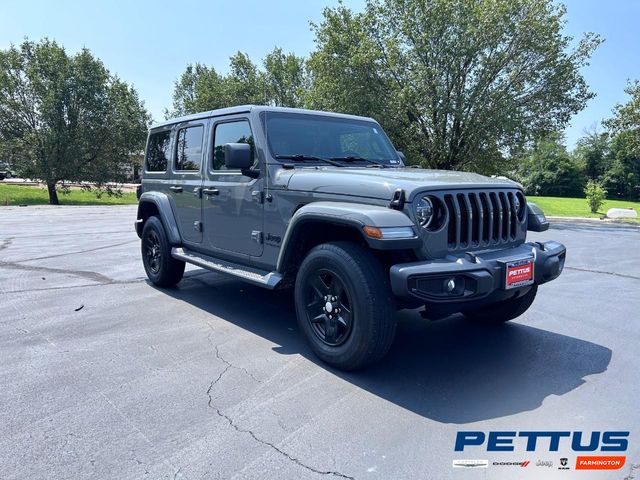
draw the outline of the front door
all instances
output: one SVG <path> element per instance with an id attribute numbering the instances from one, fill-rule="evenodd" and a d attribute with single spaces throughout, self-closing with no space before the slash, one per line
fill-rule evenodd
<path id="1" fill-rule="evenodd" d="M 225 166 L 224 147 L 225 143 L 248 143 L 253 146 L 253 137 L 249 121 L 246 117 L 225 117 L 224 120 L 215 121 L 212 129 L 213 139 L 202 189 L 202 205 L 205 241 L 208 247 L 223 252 L 253 256 L 261 256 L 263 249 L 263 207 L 262 200 L 263 178 L 255 179 L 245 176 L 238 170 L 227 170 Z M 255 148 L 251 149 L 255 159 Z"/>
<path id="2" fill-rule="evenodd" d="M 185 244 L 193 243 L 198 244 L 202 243 L 203 236 L 202 229 L 201 189 L 202 185 L 202 169 L 206 125 L 203 121 L 176 125 L 175 132 L 171 171 L 168 192 L 173 204 L 174 213 L 181 236 Z"/>

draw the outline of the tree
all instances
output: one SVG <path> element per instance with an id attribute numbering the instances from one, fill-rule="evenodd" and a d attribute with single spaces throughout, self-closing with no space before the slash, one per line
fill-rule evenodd
<path id="1" fill-rule="evenodd" d="M 637 148 L 635 133 L 631 130 L 626 130 L 615 135 L 611 143 L 611 151 L 609 157 L 609 163 L 606 170 L 603 174 L 601 179 L 603 184 L 611 195 L 620 198 L 627 198 L 634 199 L 640 197 L 640 152 Z"/>
<path id="2" fill-rule="evenodd" d="M 225 106 L 224 79 L 212 68 L 197 63 L 194 65 L 188 65 L 184 72 L 175 84 L 173 96 L 173 112 L 166 111 L 164 115 L 168 118 L 180 116 L 201 111 L 211 110 Z"/>
<path id="3" fill-rule="evenodd" d="M 571 49 L 572 38 L 562 35 L 565 8 L 549 0 L 368 0 L 364 12 L 355 13 L 343 6 L 325 9 L 323 22 L 315 26 L 317 48 L 308 61 L 313 83 L 307 102 L 312 107 L 376 116 L 398 145 L 413 157 L 414 163 L 445 169 L 471 167 L 487 173 L 500 171 L 506 158 L 533 139 L 563 128 L 573 114 L 581 110 L 592 96 L 580 71 L 601 40 L 597 35 L 587 34 Z"/>
<path id="4" fill-rule="evenodd" d="M 281 48 L 276 48 L 263 59 L 264 71 L 264 79 L 266 90 L 267 103 L 277 106 L 296 107 L 301 107 L 303 104 L 303 100 L 307 87 L 307 80 L 305 68 L 305 60 L 291 53 L 285 55 Z"/>
<path id="5" fill-rule="evenodd" d="M 582 196 L 585 183 L 584 166 L 578 159 L 568 153 L 559 134 L 551 134 L 545 139 L 537 141 L 533 146 L 517 158 L 518 167 L 516 177 L 523 185 L 527 194 L 556 196 L 561 197 L 578 197 Z"/>
<path id="6" fill-rule="evenodd" d="M 630 153 L 640 155 L 640 81 L 636 80 L 629 83 L 625 91 L 632 98 L 625 104 L 618 104 L 614 109 L 614 116 L 604 122 L 605 126 L 612 130 L 615 133 L 628 132 L 626 139 L 628 146 L 631 150 Z"/>
<path id="7" fill-rule="evenodd" d="M 173 96 L 173 110 L 165 112 L 167 118 L 236 105 L 249 104 L 300 107 L 307 83 L 304 59 L 293 54 L 284 54 L 280 48 L 275 48 L 263 60 L 263 68 L 259 69 L 245 53 L 238 52 L 230 58 L 229 74 L 221 75 L 213 68 L 201 64 L 189 65 L 175 84 Z"/>
<path id="8" fill-rule="evenodd" d="M 585 136 L 581 137 L 577 142 L 573 153 L 584 162 L 586 176 L 591 180 L 596 180 L 600 179 L 609 167 L 611 159 L 611 138 L 608 132 L 600 132 L 595 128 L 586 132 Z"/>
<path id="9" fill-rule="evenodd" d="M 115 179 L 119 171 L 129 161 L 129 154 L 143 150 L 149 116 L 133 88 L 111 74 L 86 48 L 71 56 L 57 42 L 46 40 L 38 42 L 24 41 L 19 47 L 13 46 L 0 52 L 0 140 L 16 162 L 20 171 L 29 176 L 41 179 L 46 183 L 51 204 L 59 204 L 56 187 L 61 180 L 104 182 Z"/>

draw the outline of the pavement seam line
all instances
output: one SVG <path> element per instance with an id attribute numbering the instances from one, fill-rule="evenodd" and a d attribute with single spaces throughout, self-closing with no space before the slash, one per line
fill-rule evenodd
<path id="1" fill-rule="evenodd" d="M 212 391 L 214 387 L 224 376 L 231 368 L 237 368 L 247 373 L 246 369 L 236 367 L 220 355 L 218 346 L 216 344 L 216 357 L 224 363 L 225 367 L 219 374 L 210 384 L 207 390 L 208 402 L 208 407 L 214 410 L 218 416 L 226 420 L 229 425 L 235 430 L 241 433 L 247 433 L 257 442 L 270 448 L 290 461 L 303 468 L 317 474 L 324 475 L 330 475 L 351 480 L 355 480 L 355 478 L 336 471 L 327 470 L 323 471 L 307 465 L 297 458 L 286 452 L 274 444 L 260 438 L 250 429 L 245 429 L 238 426 L 234 420 L 228 415 L 223 412 L 213 404 L 213 400 Z M 252 374 L 248 374 L 253 378 Z"/>
<path id="2" fill-rule="evenodd" d="M 631 275 L 605 271 L 590 269 L 575 267 L 570 266 L 566 266 L 565 269 L 583 272 L 589 273 L 609 275 L 618 277 L 631 279 L 640 280 L 640 277 Z"/>

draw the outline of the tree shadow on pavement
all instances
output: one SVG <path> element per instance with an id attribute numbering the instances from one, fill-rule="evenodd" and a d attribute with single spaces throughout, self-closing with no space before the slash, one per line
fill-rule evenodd
<path id="1" fill-rule="evenodd" d="M 307 345 L 297 327 L 292 295 L 285 292 L 272 292 L 210 273 L 183 280 L 177 289 L 161 290 L 175 298 L 186 302 L 277 344 L 274 351 L 284 355 L 299 354 L 339 377 L 378 396 L 425 417 L 441 422 L 459 424 L 497 418 L 538 408 L 549 395 L 563 395 L 582 385 L 585 377 L 606 371 L 612 356 L 611 350 L 601 345 L 514 322 L 494 327 L 472 324 L 460 316 L 432 322 L 422 319 L 416 311 L 398 311 L 398 328 L 396 338 L 389 353 L 382 362 L 363 371 L 343 372 L 333 369 L 317 359 Z M 530 312 L 525 318 L 526 323 L 536 323 Z"/>

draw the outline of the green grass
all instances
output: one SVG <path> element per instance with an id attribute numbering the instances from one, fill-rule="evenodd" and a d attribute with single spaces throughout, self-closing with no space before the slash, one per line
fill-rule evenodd
<path id="1" fill-rule="evenodd" d="M 537 197 L 528 195 L 527 199 L 535 203 L 544 211 L 545 215 L 550 216 L 584 217 L 589 218 L 599 218 L 603 216 L 609 208 L 625 208 L 632 207 L 640 213 L 640 202 L 616 200 L 606 200 L 600 208 L 598 213 L 591 213 L 586 199 L 582 198 Z"/>
<path id="2" fill-rule="evenodd" d="M 49 198 L 46 188 L 35 186 L 25 186 L 5 184 L 0 183 L 0 206 L 11 205 L 15 206 L 20 205 L 44 205 L 49 204 Z M 82 190 L 71 190 L 68 195 L 58 191 L 58 197 L 61 205 L 116 205 L 133 204 L 137 203 L 136 193 L 132 192 L 128 192 L 119 197 L 103 194 L 101 198 L 97 198 L 94 192 Z"/>

